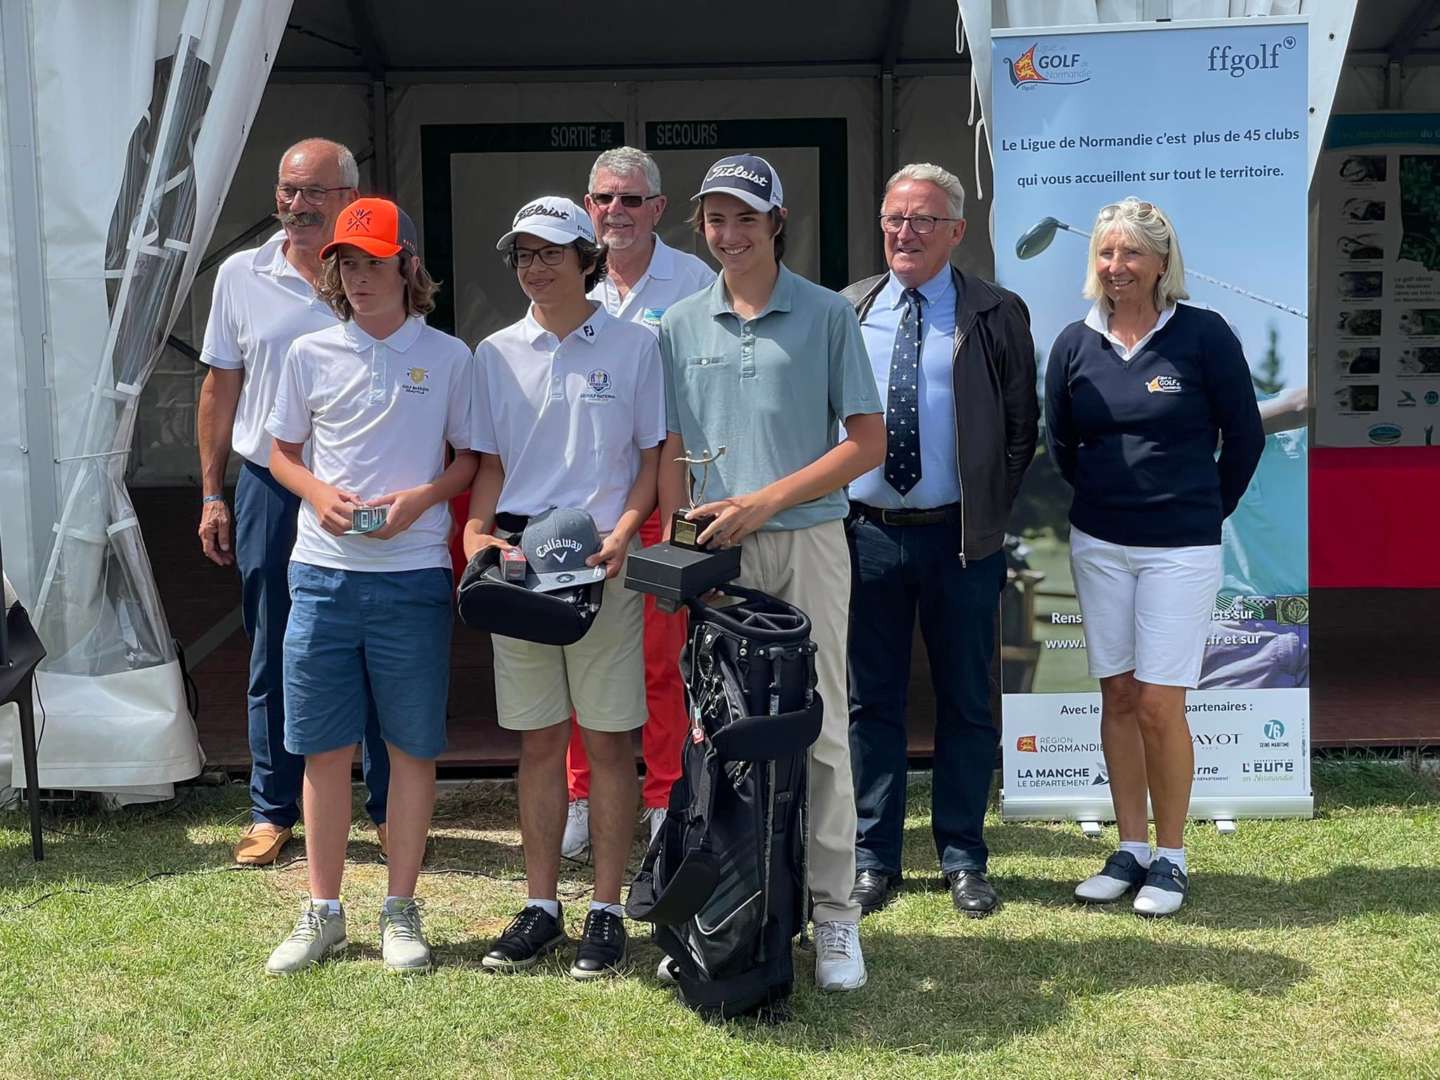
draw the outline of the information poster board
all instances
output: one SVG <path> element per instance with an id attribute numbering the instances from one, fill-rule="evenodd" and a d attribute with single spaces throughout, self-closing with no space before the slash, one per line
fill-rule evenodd
<path id="1" fill-rule="evenodd" d="M 1028 303 L 1042 377 L 1052 340 L 1091 308 L 1082 295 L 1092 223 L 1101 207 L 1131 195 L 1161 205 L 1177 227 L 1191 301 L 1221 312 L 1235 331 L 1247 355 L 1267 432 L 1265 451 L 1251 488 L 1223 531 L 1224 581 L 1216 600 L 1201 682 L 1187 706 L 1197 758 L 1192 815 L 1204 818 L 1310 815 L 1308 590 L 1306 536 L 1307 23 L 1259 18 L 1230 22 L 1098 27 L 1093 30 L 996 32 L 993 43 L 994 237 L 998 278 Z M 1011 526 L 1019 535 L 1003 605 L 1004 737 L 1003 813 L 1006 818 L 1107 819 L 1113 817 L 1101 749 L 1099 687 L 1087 672 L 1084 630 L 1068 562 L 1070 491 L 1042 450 L 1026 479 Z"/>
<path id="2" fill-rule="evenodd" d="M 1319 219 L 1316 292 L 1316 443 L 1336 447 L 1434 445 L 1440 414 L 1440 115 L 1383 113 L 1333 116 L 1317 173 Z"/>

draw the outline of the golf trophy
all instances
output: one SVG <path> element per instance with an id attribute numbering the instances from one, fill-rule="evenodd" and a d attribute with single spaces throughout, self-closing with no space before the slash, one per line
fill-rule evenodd
<path id="1" fill-rule="evenodd" d="M 671 522 L 671 543 L 677 546 L 699 551 L 708 549 L 699 542 L 699 535 L 716 520 L 716 515 L 711 514 L 698 517 L 688 517 L 690 511 L 705 503 L 705 490 L 707 486 L 710 466 L 724 455 L 726 448 L 722 446 L 712 454 L 705 452 L 696 457 L 684 456 L 676 460 L 691 466 L 700 466 L 701 472 L 698 486 L 693 483 L 693 474 L 687 469 L 687 485 L 691 492 L 689 510 L 679 508 L 673 512 Z"/>
<path id="2" fill-rule="evenodd" d="M 676 510 L 671 517 L 671 540 L 644 548 L 626 559 L 626 587 L 656 596 L 657 607 L 666 612 L 674 612 L 684 603 L 698 598 L 717 586 L 733 580 L 740 574 L 740 547 L 711 548 L 699 541 L 699 536 L 715 519 L 714 514 L 692 519 L 686 510 Z M 701 466 L 699 485 L 691 483 L 690 509 L 704 505 L 709 469 L 726 451 L 721 446 L 715 453 L 677 459 L 691 466 Z"/>

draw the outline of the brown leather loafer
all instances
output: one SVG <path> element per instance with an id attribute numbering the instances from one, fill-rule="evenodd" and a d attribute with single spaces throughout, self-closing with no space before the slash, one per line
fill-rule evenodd
<path id="1" fill-rule="evenodd" d="M 266 866 L 274 863 L 285 844 L 291 839 L 292 829 L 279 827 L 270 823 L 256 822 L 248 827 L 234 850 L 233 857 L 236 864 L 248 866 Z"/>
<path id="2" fill-rule="evenodd" d="M 376 824 L 377 839 L 381 860 L 384 861 L 388 860 L 388 835 L 387 824 L 383 822 Z"/>

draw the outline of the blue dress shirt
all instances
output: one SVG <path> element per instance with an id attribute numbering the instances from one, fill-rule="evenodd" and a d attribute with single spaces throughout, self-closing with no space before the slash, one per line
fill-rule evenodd
<path id="1" fill-rule="evenodd" d="M 886 509 L 924 509 L 947 505 L 960 500 L 960 486 L 957 472 L 954 391 L 952 360 L 954 347 L 956 292 L 951 267 L 947 263 L 937 275 L 918 287 L 922 297 L 922 349 L 918 394 L 922 479 L 903 497 L 885 481 L 883 464 L 855 479 L 848 490 L 851 500 Z M 893 275 L 889 275 L 862 323 L 862 334 L 883 406 L 887 405 L 889 376 L 895 337 L 905 305 L 904 288 Z"/>

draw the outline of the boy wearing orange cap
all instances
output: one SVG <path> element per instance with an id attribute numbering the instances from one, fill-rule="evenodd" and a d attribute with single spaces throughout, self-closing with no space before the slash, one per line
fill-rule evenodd
<path id="1" fill-rule="evenodd" d="M 435 760 L 444 748 L 452 589 L 447 501 L 469 486 L 478 460 L 468 450 L 470 352 L 461 341 L 424 324 L 437 287 L 418 259 L 415 225 L 389 200 L 362 197 L 340 212 L 332 242 L 322 249 L 323 270 L 317 291 L 341 320 L 337 326 L 298 338 L 288 352 L 267 429 L 274 438 L 271 467 L 276 480 L 304 500 L 289 569 L 292 607 L 284 641 L 285 749 L 306 756 L 303 802 L 310 892 L 294 930 L 266 962 L 267 973 L 281 976 L 306 969 L 348 946 L 340 889 L 351 810 L 350 766 L 367 718 L 373 711 L 390 754 L 388 895 L 379 918 L 385 967 L 392 971 L 428 972 L 432 960 L 413 897 L 435 795 Z M 448 466 L 446 441 L 458 449 Z M 308 439 L 310 462 L 301 456 Z"/>

